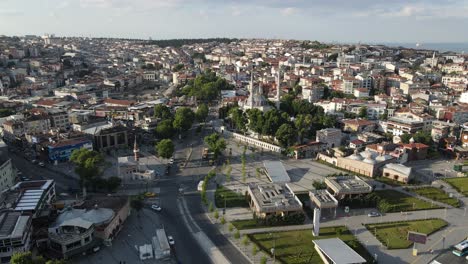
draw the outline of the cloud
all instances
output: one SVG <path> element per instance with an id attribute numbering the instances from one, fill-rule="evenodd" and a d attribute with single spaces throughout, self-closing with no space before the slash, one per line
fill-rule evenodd
<path id="1" fill-rule="evenodd" d="M 282 9 L 281 8 L 280 13 L 284 16 L 289 16 L 294 15 L 297 11 L 297 9 L 293 7 L 287 7 Z"/>
<path id="2" fill-rule="evenodd" d="M 16 16 L 20 16 L 24 14 L 22 11 L 13 9 L 0 9 L 0 16 L 11 17 Z"/>

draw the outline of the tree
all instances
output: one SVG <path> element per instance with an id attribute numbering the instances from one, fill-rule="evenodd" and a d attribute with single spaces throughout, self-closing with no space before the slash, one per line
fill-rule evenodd
<path id="1" fill-rule="evenodd" d="M 160 122 L 159 122 L 155 130 L 156 133 L 158 137 L 165 139 L 172 138 L 174 134 L 173 121 L 171 120 L 164 120 Z"/>
<path id="2" fill-rule="evenodd" d="M 266 256 L 262 256 L 261 261 L 260 259 L 260 264 L 266 264 L 267 262 L 267 257 Z"/>
<path id="3" fill-rule="evenodd" d="M 379 119 L 382 120 L 387 120 L 388 116 L 388 111 L 389 110 L 385 109 L 383 114 L 380 115 Z"/>
<path id="4" fill-rule="evenodd" d="M 361 118 L 366 118 L 367 116 L 367 108 L 368 107 L 364 106 L 359 109 L 359 113 L 358 116 Z"/>
<path id="5" fill-rule="evenodd" d="M 245 114 L 242 110 L 237 107 L 234 107 L 229 110 L 228 114 L 232 122 L 232 126 L 237 129 L 241 131 L 246 131 L 247 118 Z"/>
<path id="6" fill-rule="evenodd" d="M 141 209 L 142 209 L 144 205 L 142 199 L 140 197 L 136 197 L 132 199 L 130 203 L 130 206 L 138 212 L 136 213 L 139 213 Z"/>
<path id="7" fill-rule="evenodd" d="M 309 114 L 301 115 L 303 114 L 296 116 L 296 118 L 294 122 L 297 132 L 298 138 L 299 143 L 302 143 L 304 135 L 306 135 L 309 130 L 310 130 L 312 123 L 312 116 Z"/>
<path id="8" fill-rule="evenodd" d="M 412 138 L 412 135 L 410 134 L 405 134 L 407 133 L 403 134 L 400 136 L 401 142 L 406 143 L 404 144 L 408 144 L 410 139 Z"/>
<path id="9" fill-rule="evenodd" d="M 173 123 L 173 127 L 179 130 L 180 131 L 186 131 L 190 129 L 193 123 L 194 119 L 194 115 L 193 111 L 189 108 L 185 107 L 181 107 L 176 110 L 175 117 Z"/>
<path id="10" fill-rule="evenodd" d="M 175 148 L 173 143 L 172 140 L 168 139 L 162 139 L 157 145 L 157 152 L 160 157 L 168 159 L 172 157 Z"/>
<path id="11" fill-rule="evenodd" d="M 184 67 L 184 64 L 178 64 L 174 66 L 172 70 L 173 72 L 177 72 L 181 71 Z"/>
<path id="12" fill-rule="evenodd" d="M 253 256 L 257 255 L 258 251 L 258 247 L 254 244 L 253 243 L 252 250 L 252 254 Z"/>
<path id="13" fill-rule="evenodd" d="M 32 264 L 33 262 L 32 254 L 29 250 L 28 252 L 15 252 L 12 256 L 10 260 L 10 263 L 13 264 Z"/>
<path id="14" fill-rule="evenodd" d="M 205 142 L 208 146 L 209 150 L 213 152 L 214 156 L 214 159 L 217 159 L 218 157 L 222 152 L 222 151 L 226 149 L 226 143 L 224 139 L 220 137 L 217 133 L 214 133 L 210 135 L 205 137 L 204 140 Z"/>
<path id="15" fill-rule="evenodd" d="M 195 115 L 198 121 L 201 122 L 202 122 L 207 118 L 209 110 L 207 105 L 205 104 L 200 104 L 198 107 L 196 113 L 195 111 Z"/>
<path id="16" fill-rule="evenodd" d="M 86 187 L 92 183 L 101 176 L 102 172 L 99 167 L 104 163 L 104 159 L 101 154 L 95 151 L 89 150 L 85 148 L 81 148 L 72 152 L 70 159 L 75 165 L 75 171 L 80 177 L 80 183 L 83 188 L 83 194 L 86 195 Z"/>
<path id="17" fill-rule="evenodd" d="M 284 124 L 280 126 L 275 135 L 277 139 L 281 146 L 286 147 L 291 146 L 294 142 L 295 132 L 293 128 L 290 124 Z"/>
<path id="18" fill-rule="evenodd" d="M 169 108 L 166 106 L 162 104 L 157 104 L 159 105 L 155 105 L 154 110 L 154 116 L 157 118 L 163 119 L 163 120 L 167 119 L 171 119 L 172 118 L 172 114 Z"/>
<path id="19" fill-rule="evenodd" d="M 272 136 L 274 136 L 276 132 L 281 125 L 287 121 L 282 118 L 281 112 L 280 112 L 276 109 L 272 109 L 268 111 L 263 115 L 264 119 L 262 130 L 262 134 Z"/>
<path id="20" fill-rule="evenodd" d="M 48 264 L 66 264 L 65 260 L 61 259 L 55 259 L 53 260 L 49 260 L 45 263 Z"/>
<path id="21" fill-rule="evenodd" d="M 259 134 L 262 134 L 264 127 L 265 118 L 264 117 L 262 111 L 258 110 L 260 109 L 253 108 L 255 109 L 251 109 L 247 110 L 247 114 L 249 122 L 249 128 L 253 131 Z"/>
<path id="22" fill-rule="evenodd" d="M 120 186 L 121 182 L 121 178 L 113 176 L 108 179 L 107 180 L 107 188 L 109 192 L 114 192 Z"/>

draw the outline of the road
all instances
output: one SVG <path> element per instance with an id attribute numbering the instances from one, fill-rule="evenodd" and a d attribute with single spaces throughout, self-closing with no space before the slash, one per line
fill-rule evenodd
<path id="1" fill-rule="evenodd" d="M 197 191 L 198 180 L 205 176 L 213 167 L 202 161 L 203 137 L 211 132 L 211 128 L 205 128 L 201 134 L 196 134 L 195 129 L 191 129 L 188 133 L 188 137 L 182 140 L 176 141 L 176 155 L 175 153 L 177 167 L 172 172 L 170 176 L 175 178 L 175 184 L 168 182 L 161 183 L 161 187 L 163 200 L 167 199 L 171 200 L 177 198 L 177 186 L 183 185 L 186 195 L 180 199 L 184 199 L 190 214 L 196 223 L 195 229 L 200 228 L 231 263 L 251 263 L 237 249 L 237 248 L 230 243 L 209 220 L 206 216 L 201 202 L 201 198 Z M 185 157 L 187 156 L 188 149 L 191 145 L 192 151 L 191 158 L 186 167 L 183 166 Z M 195 261 L 192 263 L 207 263 Z"/>
<path id="2" fill-rule="evenodd" d="M 34 164 L 30 161 L 26 159 L 18 153 L 9 152 L 9 155 L 12 160 L 13 165 L 21 172 L 23 177 L 26 177 L 32 180 L 40 180 L 51 179 L 55 180 L 57 193 L 70 192 L 70 190 L 76 190 L 80 188 L 78 180 L 65 174 L 56 172 L 51 170 L 47 167 L 44 168 Z M 46 164 L 46 166 L 54 166 L 50 164 Z"/>

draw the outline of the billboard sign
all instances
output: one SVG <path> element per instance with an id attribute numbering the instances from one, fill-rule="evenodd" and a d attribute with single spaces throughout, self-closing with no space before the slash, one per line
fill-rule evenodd
<path id="1" fill-rule="evenodd" d="M 408 233 L 407 240 L 416 243 L 422 244 L 426 244 L 427 239 L 427 235 L 426 234 L 410 231 L 408 231 Z"/>

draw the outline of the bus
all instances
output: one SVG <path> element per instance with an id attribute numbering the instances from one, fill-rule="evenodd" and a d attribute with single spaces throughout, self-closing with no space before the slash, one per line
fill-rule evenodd
<path id="1" fill-rule="evenodd" d="M 452 253 L 458 256 L 463 256 L 467 254 L 468 254 L 468 240 L 466 240 L 454 246 Z"/>

